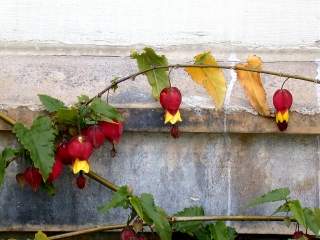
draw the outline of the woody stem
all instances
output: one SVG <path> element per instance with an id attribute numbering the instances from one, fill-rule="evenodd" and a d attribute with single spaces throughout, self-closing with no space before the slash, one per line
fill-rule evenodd
<path id="1" fill-rule="evenodd" d="M 175 65 L 159 66 L 155 66 L 151 68 L 132 74 L 119 79 L 118 80 L 113 82 L 108 86 L 97 94 L 97 95 L 90 99 L 85 103 L 87 105 L 91 103 L 96 97 L 100 97 L 115 86 L 116 85 L 131 79 L 135 79 L 138 76 L 146 73 L 150 71 L 153 71 L 159 69 L 185 68 L 216 68 L 234 70 L 238 70 L 251 72 L 260 73 L 264 74 L 290 78 L 300 80 L 302 80 L 314 83 L 320 84 L 320 81 L 316 79 L 308 77 L 297 75 L 279 72 L 249 68 L 236 66 L 216 65 L 205 64 L 201 65 L 197 64 L 173 64 Z"/>

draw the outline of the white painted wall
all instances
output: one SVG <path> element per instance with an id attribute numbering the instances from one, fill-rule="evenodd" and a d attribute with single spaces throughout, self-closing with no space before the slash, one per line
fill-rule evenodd
<path id="1" fill-rule="evenodd" d="M 320 0 L 314 0 L 180 0 L 89 0 L 0 0 L 0 41 L 25 41 L 58 42 L 77 44 L 100 44 L 119 45 L 144 44 L 162 45 L 190 43 L 208 43 L 225 42 L 229 43 L 254 46 L 299 46 L 303 45 L 314 46 L 319 46 L 320 34 Z"/>

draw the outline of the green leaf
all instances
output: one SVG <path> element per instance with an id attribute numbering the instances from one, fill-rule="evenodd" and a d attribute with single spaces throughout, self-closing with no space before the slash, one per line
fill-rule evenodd
<path id="1" fill-rule="evenodd" d="M 228 226 L 227 229 L 228 233 L 227 234 L 228 236 L 228 240 L 232 240 L 236 239 L 237 235 L 237 233 L 235 229 L 236 228 L 233 228 Z"/>
<path id="2" fill-rule="evenodd" d="M 75 108 L 72 108 L 68 109 L 59 109 L 56 114 L 57 122 L 62 124 L 73 125 L 77 125 L 78 121 L 78 110 Z"/>
<path id="3" fill-rule="evenodd" d="M 61 101 L 60 100 L 47 95 L 44 95 L 38 94 L 38 96 L 41 102 L 44 106 L 48 112 L 55 112 L 59 110 L 59 109 L 63 109 L 66 108 L 65 104 Z"/>
<path id="4" fill-rule="evenodd" d="M 285 203 L 279 206 L 274 212 L 274 213 L 271 214 L 274 215 L 281 212 L 285 212 L 286 213 L 290 211 L 289 207 L 287 203 L 286 201 Z"/>
<path id="5" fill-rule="evenodd" d="M 128 197 L 132 195 L 131 194 L 129 191 L 128 186 L 121 186 L 112 196 L 111 201 L 106 203 L 102 206 L 98 208 L 99 211 L 103 213 L 107 213 L 110 209 L 119 207 L 128 208 L 129 204 L 129 202 Z"/>
<path id="6" fill-rule="evenodd" d="M 163 55 L 157 55 L 155 51 L 151 48 L 144 48 L 143 52 L 139 54 L 137 51 L 135 51 L 131 53 L 131 57 L 137 61 L 138 67 L 140 71 L 143 71 L 152 68 L 156 66 L 167 66 L 168 64 L 167 58 Z M 161 91 L 165 88 L 170 86 L 168 75 L 167 70 L 168 72 L 168 68 L 161 68 L 163 69 L 158 69 L 146 72 L 145 74 L 147 77 L 148 81 L 152 88 L 152 94 L 155 99 L 159 99 Z"/>
<path id="7" fill-rule="evenodd" d="M 9 148 L 7 147 L 1 152 L 0 157 L 0 187 L 2 184 L 4 179 L 5 173 L 6 168 L 8 164 L 8 160 L 9 161 L 15 157 L 18 152 L 16 149 Z"/>
<path id="8" fill-rule="evenodd" d="M 194 231 L 195 232 L 202 226 L 202 222 L 200 221 L 190 221 L 186 222 L 182 222 L 174 223 L 173 225 L 173 229 L 176 231 L 186 233 L 192 236 L 194 235 Z M 196 206 L 192 207 L 186 208 L 179 212 L 173 215 L 176 216 L 204 216 L 204 209 L 201 207 Z"/>
<path id="9" fill-rule="evenodd" d="M 320 223 L 316 217 L 314 212 L 309 208 L 304 208 L 303 210 L 305 219 L 306 221 L 307 228 L 309 228 L 315 235 L 319 236 L 320 234 Z"/>
<path id="10" fill-rule="evenodd" d="M 55 186 L 51 183 L 45 182 L 41 187 L 46 191 L 49 196 L 54 196 L 56 194 L 56 190 Z"/>
<path id="11" fill-rule="evenodd" d="M 292 200 L 288 202 L 288 205 L 290 209 L 290 213 L 291 212 L 293 217 L 298 223 L 306 228 L 306 221 L 305 217 L 304 212 L 299 201 L 297 200 Z"/>
<path id="12" fill-rule="evenodd" d="M 316 220 L 319 225 L 320 227 L 320 209 L 319 208 L 315 208 L 313 210 L 314 212 L 315 222 Z"/>
<path id="13" fill-rule="evenodd" d="M 218 221 L 218 222 L 210 224 L 208 226 L 209 229 L 211 234 L 211 239 L 218 240 L 234 240 L 237 236 L 237 234 L 234 228 L 228 227 L 224 222 L 220 221 Z"/>
<path id="14" fill-rule="evenodd" d="M 246 208 L 253 207 L 262 204 L 266 203 L 279 201 L 286 200 L 289 194 L 290 194 L 290 190 L 287 188 L 280 188 L 271 191 L 265 194 L 250 201 Z"/>
<path id="15" fill-rule="evenodd" d="M 101 99 L 99 98 L 95 98 L 90 105 L 90 108 L 98 119 L 96 120 L 105 121 L 111 121 L 109 120 L 116 121 L 121 121 L 123 120 L 122 116 L 118 111 L 118 110 L 105 102 Z"/>
<path id="16" fill-rule="evenodd" d="M 83 104 L 89 101 L 90 97 L 89 99 L 89 96 L 85 95 L 81 95 L 77 97 L 78 101 L 78 103 Z"/>
<path id="17" fill-rule="evenodd" d="M 131 205 L 136 212 L 138 216 L 142 219 L 144 219 L 144 215 L 140 199 L 136 196 L 131 196 L 133 197 L 129 197 L 129 200 Z"/>
<path id="18" fill-rule="evenodd" d="M 35 235 L 35 236 L 34 240 L 49 240 L 49 239 L 46 234 L 45 235 L 42 231 L 38 231 Z"/>
<path id="19" fill-rule="evenodd" d="M 202 227 L 200 228 L 195 232 L 194 233 L 195 238 L 198 240 L 211 240 L 211 234 L 209 229 L 209 225 L 205 226 L 207 227 Z"/>
<path id="20" fill-rule="evenodd" d="M 44 180 L 46 180 L 50 173 L 54 162 L 54 155 L 55 145 L 54 147 L 55 133 L 56 133 L 51 121 L 49 117 L 39 117 L 34 120 L 31 128 L 29 129 L 20 123 L 14 124 L 13 130 L 17 137 L 20 143 L 29 151 L 30 155 L 35 167 L 38 168 Z"/>
<path id="21" fill-rule="evenodd" d="M 170 225 L 165 212 L 161 209 L 155 206 L 153 196 L 150 194 L 145 193 L 141 194 L 140 199 L 142 207 L 144 213 L 148 218 L 152 220 L 155 227 L 156 232 L 159 234 L 161 240 L 171 240 L 172 234 Z M 145 220 L 146 222 L 146 219 L 142 219 Z"/>

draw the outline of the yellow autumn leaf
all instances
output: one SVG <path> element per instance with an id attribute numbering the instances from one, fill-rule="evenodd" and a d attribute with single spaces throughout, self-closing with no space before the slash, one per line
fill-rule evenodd
<path id="1" fill-rule="evenodd" d="M 269 108 L 267 102 L 265 89 L 264 89 L 261 78 L 260 73 L 245 71 L 241 70 L 237 70 L 237 76 L 239 80 L 241 85 L 244 89 L 245 93 L 248 98 L 250 103 L 255 110 L 260 114 L 264 116 L 269 116 L 270 114 Z M 262 66 L 262 61 L 260 57 L 252 55 L 247 58 L 247 63 L 237 64 L 236 67 L 247 68 L 261 70 Z"/>
<path id="2" fill-rule="evenodd" d="M 203 86 L 207 91 L 210 96 L 214 98 L 216 108 L 219 110 L 223 106 L 226 90 L 226 83 L 222 69 L 216 68 L 202 68 L 188 67 L 184 69 L 191 77 L 195 82 Z M 205 65 L 218 65 L 215 59 L 210 52 L 205 52 L 194 57 L 194 64 Z"/>

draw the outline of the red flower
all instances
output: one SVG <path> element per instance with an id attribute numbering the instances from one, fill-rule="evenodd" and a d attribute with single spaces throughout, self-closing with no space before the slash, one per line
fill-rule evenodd
<path id="1" fill-rule="evenodd" d="M 288 90 L 284 89 L 278 89 L 274 94 L 273 98 L 273 102 L 274 106 L 276 109 L 276 122 L 278 127 L 280 131 L 283 131 L 287 129 L 289 118 L 289 110 L 292 104 L 293 100 L 292 95 Z"/>
<path id="2" fill-rule="evenodd" d="M 86 138 L 93 146 L 93 147 L 97 148 L 101 146 L 104 142 L 105 141 L 105 137 L 104 133 L 102 129 L 99 125 L 93 125 L 87 128 L 83 129 L 82 133 Z"/>
<path id="3" fill-rule="evenodd" d="M 53 166 L 52 169 L 52 170 L 47 180 L 47 181 L 51 183 L 57 179 L 61 174 L 63 169 L 63 164 L 61 160 L 57 157 L 55 157 L 55 161 Z"/>
<path id="4" fill-rule="evenodd" d="M 160 103 L 164 110 L 165 108 L 165 124 L 169 122 L 172 124 L 182 121 L 181 116 L 179 110 L 180 104 L 181 106 L 182 97 L 181 93 L 178 88 L 174 87 L 169 87 L 163 89 L 160 94 Z"/>
<path id="5" fill-rule="evenodd" d="M 88 159 L 91 155 L 93 151 L 93 147 L 92 145 L 89 141 L 88 142 L 84 136 L 77 136 L 70 141 L 68 145 L 68 152 L 70 157 L 74 159 L 84 160 L 88 160 Z"/>
<path id="6" fill-rule="evenodd" d="M 42 182 L 42 177 L 38 169 L 34 167 L 28 167 L 23 174 L 25 182 L 29 185 L 30 185 L 33 191 L 35 192 L 39 189 Z"/>
<path id="7" fill-rule="evenodd" d="M 107 139 L 113 144 L 118 143 L 123 133 L 123 123 L 114 121 L 115 122 L 100 122 L 99 125 L 100 126 L 105 137 Z"/>
<path id="8" fill-rule="evenodd" d="M 64 142 L 60 143 L 57 149 L 56 154 L 56 158 L 59 158 L 63 164 L 68 165 L 72 163 L 74 159 L 70 156 L 68 149 L 68 145 L 67 142 Z"/>

